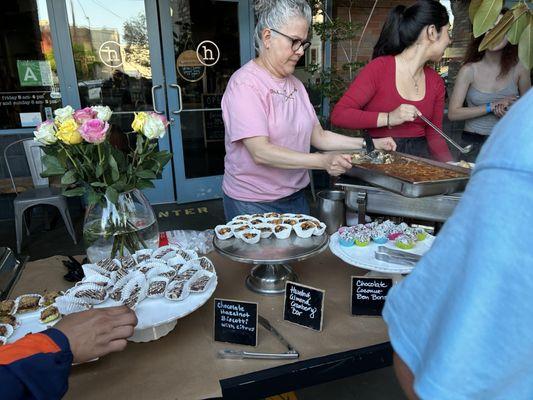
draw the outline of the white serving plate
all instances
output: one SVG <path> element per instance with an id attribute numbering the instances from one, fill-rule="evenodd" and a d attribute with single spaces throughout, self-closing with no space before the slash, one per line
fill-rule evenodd
<path id="1" fill-rule="evenodd" d="M 354 266 L 374 271 L 385 273 L 401 274 L 410 273 L 413 268 L 412 266 L 402 265 L 383 261 L 375 259 L 374 254 L 380 245 L 372 241 L 366 247 L 360 247 L 355 245 L 350 247 L 341 246 L 339 242 L 339 235 L 337 231 L 330 238 L 329 246 L 332 253 L 347 263 Z M 425 254 L 430 248 L 435 238 L 433 235 L 428 234 L 426 238 L 422 241 L 417 242 L 414 248 L 409 250 L 400 249 L 394 245 L 394 241 L 389 241 L 383 245 L 391 249 L 400 250 L 419 255 Z"/>
<path id="2" fill-rule="evenodd" d="M 177 320 L 193 312 L 207 302 L 214 292 L 218 283 L 216 273 L 214 278 L 203 293 L 191 293 L 187 298 L 182 301 L 174 301 L 168 300 L 163 297 L 157 298 L 147 298 L 140 302 L 135 311 L 138 319 L 138 323 L 133 336 L 129 340 L 136 342 L 144 342 L 157 339 L 167 334 L 175 327 Z M 41 310 L 34 312 L 16 315 L 20 325 L 8 339 L 9 344 L 23 337 L 27 334 L 40 332 L 53 325 L 56 321 L 49 324 L 42 324 L 39 320 Z M 97 308 L 102 308 L 120 305 L 119 303 L 109 299 L 104 302 L 95 306 Z"/>

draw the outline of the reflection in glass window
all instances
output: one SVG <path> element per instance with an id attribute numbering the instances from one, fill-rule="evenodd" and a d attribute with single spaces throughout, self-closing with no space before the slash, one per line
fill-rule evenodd
<path id="1" fill-rule="evenodd" d="M 67 0 L 67 6 L 71 38 L 81 103 L 82 107 L 99 104 L 108 105 L 116 113 L 124 112 L 128 114 L 115 114 L 112 123 L 119 126 L 123 131 L 129 131 L 133 111 L 152 110 L 152 100 L 151 96 L 152 78 L 144 0 L 115 0 L 111 2 L 103 0 L 75 1 Z"/>
<path id="2" fill-rule="evenodd" d="M 32 1 L 28 0 L 2 2 L 2 11 L 0 15 L 0 129 L 10 129 L 34 127 L 39 123 L 46 119 L 52 118 L 54 109 L 61 107 L 61 103 L 56 66 L 53 50 L 49 21 L 45 0 Z"/>
<path id="3" fill-rule="evenodd" d="M 215 42 L 220 52 L 220 59 L 215 65 L 202 69 L 180 70 L 179 61 L 177 65 L 177 81 L 182 91 L 183 111 L 180 115 L 186 179 L 224 174 L 224 128 L 221 110 L 203 111 L 199 110 L 220 108 L 220 103 L 229 78 L 241 66 L 238 9 L 238 2 L 215 2 L 208 0 L 171 0 L 175 55 L 178 60 L 192 51 L 194 56 L 199 44 L 205 40 Z"/>

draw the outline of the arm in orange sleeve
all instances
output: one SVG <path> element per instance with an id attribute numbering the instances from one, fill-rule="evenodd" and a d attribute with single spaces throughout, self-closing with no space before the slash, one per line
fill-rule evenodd
<path id="1" fill-rule="evenodd" d="M 65 394 L 68 388 L 68 378 L 73 358 L 68 340 L 64 334 L 58 330 L 51 328 L 41 333 L 28 335 L 12 344 L 5 345 L 0 347 L 0 390 L 2 399 L 59 399 Z"/>

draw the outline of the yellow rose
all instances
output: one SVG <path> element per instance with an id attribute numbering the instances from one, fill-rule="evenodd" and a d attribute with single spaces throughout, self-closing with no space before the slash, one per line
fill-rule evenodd
<path id="1" fill-rule="evenodd" d="M 83 140 L 78 130 L 78 125 L 74 119 L 71 118 L 66 120 L 61 123 L 57 132 L 56 135 L 58 139 L 67 144 L 80 144 Z"/>
<path id="2" fill-rule="evenodd" d="M 135 113 L 135 117 L 133 121 L 131 126 L 134 131 L 139 133 L 142 132 L 143 128 L 148 116 L 146 112 L 138 112 L 140 113 Z"/>

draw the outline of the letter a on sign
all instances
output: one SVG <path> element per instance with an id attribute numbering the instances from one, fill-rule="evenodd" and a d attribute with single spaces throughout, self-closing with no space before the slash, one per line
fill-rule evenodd
<path id="1" fill-rule="evenodd" d="M 21 86 L 43 86 L 43 80 L 41 75 L 39 61 L 33 60 L 17 60 L 17 67 L 19 80 Z"/>
<path id="2" fill-rule="evenodd" d="M 30 80 L 36 81 L 38 80 L 37 77 L 30 67 L 28 67 L 30 66 L 26 67 L 26 71 L 24 77 L 24 81 L 32 81 Z"/>

